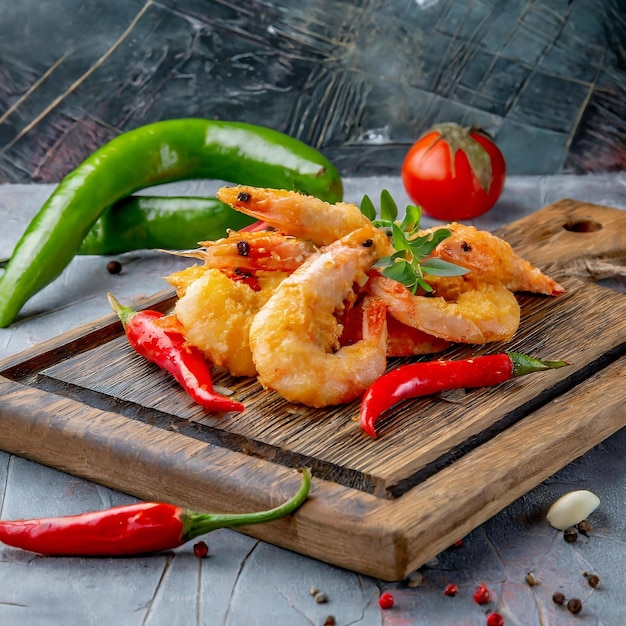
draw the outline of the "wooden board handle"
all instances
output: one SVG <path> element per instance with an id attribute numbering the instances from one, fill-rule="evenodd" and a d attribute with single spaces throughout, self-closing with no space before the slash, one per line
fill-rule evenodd
<path id="1" fill-rule="evenodd" d="M 590 280 L 626 275 L 626 211 L 567 199 L 563 199 L 548 207 L 499 230 L 497 234 L 510 242 L 519 254 L 534 263 L 540 263 L 542 269 L 548 273 L 554 272 L 556 279 L 572 276 Z"/>

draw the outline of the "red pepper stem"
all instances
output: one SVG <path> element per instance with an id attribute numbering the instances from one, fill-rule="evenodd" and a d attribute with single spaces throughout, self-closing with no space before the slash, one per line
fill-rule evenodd
<path id="1" fill-rule="evenodd" d="M 122 305 L 113 295 L 112 293 L 108 292 L 107 295 L 108 300 L 113 310 L 119 318 L 124 328 L 125 328 L 130 321 L 137 313 L 135 310 L 130 307 Z"/>
<path id="2" fill-rule="evenodd" d="M 564 361 L 560 361 L 540 360 L 521 353 L 507 351 L 506 353 L 512 362 L 513 366 L 512 376 L 516 377 L 530 373 L 543 370 L 560 368 L 568 365 L 568 363 Z"/>
<path id="3" fill-rule="evenodd" d="M 186 511 L 183 515 L 183 524 L 182 541 L 186 542 L 208 532 L 221 528 L 258 524 L 273 521 L 292 513 L 302 505 L 308 496 L 311 483 L 311 471 L 304 467 L 302 471 L 302 480 L 298 491 L 290 498 L 282 504 L 274 508 L 268 510 L 250 513 L 234 514 L 209 514 Z"/>

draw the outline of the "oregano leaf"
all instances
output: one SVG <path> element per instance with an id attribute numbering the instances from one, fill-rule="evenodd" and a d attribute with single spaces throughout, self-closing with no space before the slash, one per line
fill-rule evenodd
<path id="1" fill-rule="evenodd" d="M 406 214 L 403 220 L 401 225 L 401 229 L 406 232 L 414 232 L 419 226 L 421 219 L 421 207 L 411 205 L 406 206 Z"/>
<path id="2" fill-rule="evenodd" d="M 439 258 L 430 258 L 421 263 L 422 270 L 426 273 L 435 276 L 445 276 L 449 277 L 462 275 L 468 272 L 469 270 Z"/>
<path id="3" fill-rule="evenodd" d="M 419 227 L 421 216 L 421 207 L 410 205 L 406 207 L 406 214 L 401 223 L 395 222 L 398 215 L 397 206 L 390 193 L 382 189 L 380 199 L 380 219 L 376 218 L 376 209 L 370 198 L 365 194 L 361 203 L 361 212 L 378 228 L 382 229 L 390 238 L 395 251 L 393 255 L 382 257 L 375 265 L 382 269 L 382 274 L 401 283 L 414 294 L 420 289 L 432 293 L 432 288 L 423 276 L 425 272 L 433 276 L 452 276 L 465 274 L 468 270 L 437 258 L 428 258 L 440 242 L 452 234 L 448 228 L 440 228 L 420 236 Z"/>
<path id="4" fill-rule="evenodd" d="M 380 205 L 381 203 L 380 210 L 381 218 L 388 221 L 393 222 L 397 218 L 398 212 L 397 204 L 396 204 L 391 195 L 385 188 L 381 192 Z"/>
<path id="5" fill-rule="evenodd" d="M 366 217 L 372 221 L 374 221 L 376 217 L 376 210 L 374 205 L 369 196 L 365 195 L 361 201 L 360 210 Z"/>

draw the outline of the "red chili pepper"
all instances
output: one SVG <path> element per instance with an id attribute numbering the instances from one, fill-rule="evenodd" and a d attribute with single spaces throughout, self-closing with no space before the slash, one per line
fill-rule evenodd
<path id="1" fill-rule="evenodd" d="M 170 373 L 185 390 L 195 402 L 211 411 L 218 412 L 240 412 L 244 410 L 243 404 L 218 393 L 213 390 L 210 368 L 201 351 L 187 342 L 179 322 L 174 318 L 152 310 L 136 311 L 119 303 L 109 292 L 107 296 L 112 307 L 122 322 L 126 335 L 131 346 L 137 353 Z"/>
<path id="2" fill-rule="evenodd" d="M 375 425 L 381 414 L 402 400 L 430 395 L 449 389 L 471 388 L 496 385 L 512 378 L 532 372 L 562 367 L 568 365 L 565 361 L 542 361 L 513 351 L 463 360 L 449 361 L 440 360 L 415 363 L 401 366 L 383 375 L 372 384 L 363 397 L 360 410 L 360 426 L 369 436 L 376 437 Z"/>
<path id="3" fill-rule="evenodd" d="M 134 504 L 69 516 L 28 520 L 0 521 L 0 540 L 6 544 L 48 556 L 111 556 L 144 554 L 175 548 L 198 536 L 219 528 L 264 523 L 278 519 L 295 511 L 306 499 L 309 493 L 311 478 L 310 472 L 305 469 L 302 473 L 301 485 L 295 495 L 278 507 L 264 511 L 239 514 L 210 514 L 191 511 L 167 503 L 147 502 Z"/>

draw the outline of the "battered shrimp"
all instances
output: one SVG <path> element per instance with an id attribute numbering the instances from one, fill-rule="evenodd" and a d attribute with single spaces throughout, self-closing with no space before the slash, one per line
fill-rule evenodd
<path id="1" fill-rule="evenodd" d="M 199 348 L 211 362 L 226 369 L 234 376 L 255 376 L 256 372 L 249 343 L 249 327 L 254 317 L 286 275 L 275 272 L 268 276 L 259 279 L 260 288 L 255 290 L 243 282 L 235 282 L 218 269 L 204 268 L 204 273 L 187 286 L 184 294 L 176 303 L 174 313 L 183 326 L 185 337 L 189 343 Z"/>
<path id="2" fill-rule="evenodd" d="M 479 231 L 475 227 L 452 223 L 447 226 L 452 234 L 435 248 L 432 255 L 471 270 L 463 276 L 442 277 L 426 276 L 437 297 L 411 294 L 403 285 L 380 275 L 372 275 L 367 290 L 385 301 L 390 315 L 405 324 L 445 340 L 453 342 L 480 344 L 497 341 L 508 341 L 513 337 L 520 324 L 520 308 L 513 292 L 520 291 L 557 295 L 564 291 L 562 286 L 514 252 L 510 244 L 486 231 Z M 421 236 L 435 229 L 421 231 Z"/>
<path id="3" fill-rule="evenodd" d="M 364 227 L 372 228 L 371 222 L 356 205 L 342 202 L 332 205 L 315 197 L 292 191 L 258 188 L 245 186 L 223 187 L 217 191 L 217 198 L 230 205 L 236 210 L 264 221 L 290 235 L 313 242 L 317 246 L 327 245 L 354 231 Z M 394 253 L 389 242 L 384 250 L 379 251 L 381 256 Z"/>
<path id="4" fill-rule="evenodd" d="M 284 280 L 253 320 L 250 329 L 250 345 L 259 380 L 263 386 L 276 391 L 289 401 L 316 407 L 322 407 L 349 402 L 359 397 L 385 371 L 387 337 L 384 305 L 379 299 L 370 297 L 364 306 L 363 339 L 352 345 L 340 347 L 339 340 L 342 328 L 335 315 L 337 311 L 341 312 L 344 302 L 354 296 L 353 287 L 367 282 L 366 272 L 380 256 L 380 248 L 386 246 L 386 237 L 377 229 L 366 227 L 355 231 L 328 246 L 320 253 L 310 258 L 292 274 Z"/>
<path id="5" fill-rule="evenodd" d="M 503 285 L 513 292 L 522 291 L 556 296 L 564 292 L 564 288 L 529 262 L 516 254 L 509 243 L 486 231 L 478 230 L 473 226 L 468 226 L 457 223 L 453 223 L 446 226 L 452 234 L 438 245 L 433 252 L 434 256 L 471 270 L 468 274 L 463 276 L 442 278 L 428 277 L 428 281 L 439 294 L 442 289 L 466 290 L 460 286 L 467 282 L 472 285 L 488 283 Z M 419 234 L 423 234 L 433 231 L 429 229 Z"/>
<path id="6" fill-rule="evenodd" d="M 206 267 L 229 270 L 236 269 L 254 271 L 281 271 L 291 273 L 318 249 L 313 243 L 276 231 L 261 231 L 257 232 L 231 231 L 227 237 L 214 241 L 200 242 L 201 249 L 182 251 L 170 251 L 176 255 L 199 259 L 203 261 Z"/>
<path id="7" fill-rule="evenodd" d="M 439 338 L 453 342 L 476 344 L 483 344 L 489 342 L 510 340 L 518 329 L 520 321 L 520 307 L 513 293 L 503 285 L 484 283 L 471 290 L 461 291 L 453 302 L 440 297 L 431 297 L 413 294 L 399 282 L 378 274 L 371 276 L 367 286 L 368 291 L 384 301 L 390 314 L 405 325 L 413 327 Z"/>

